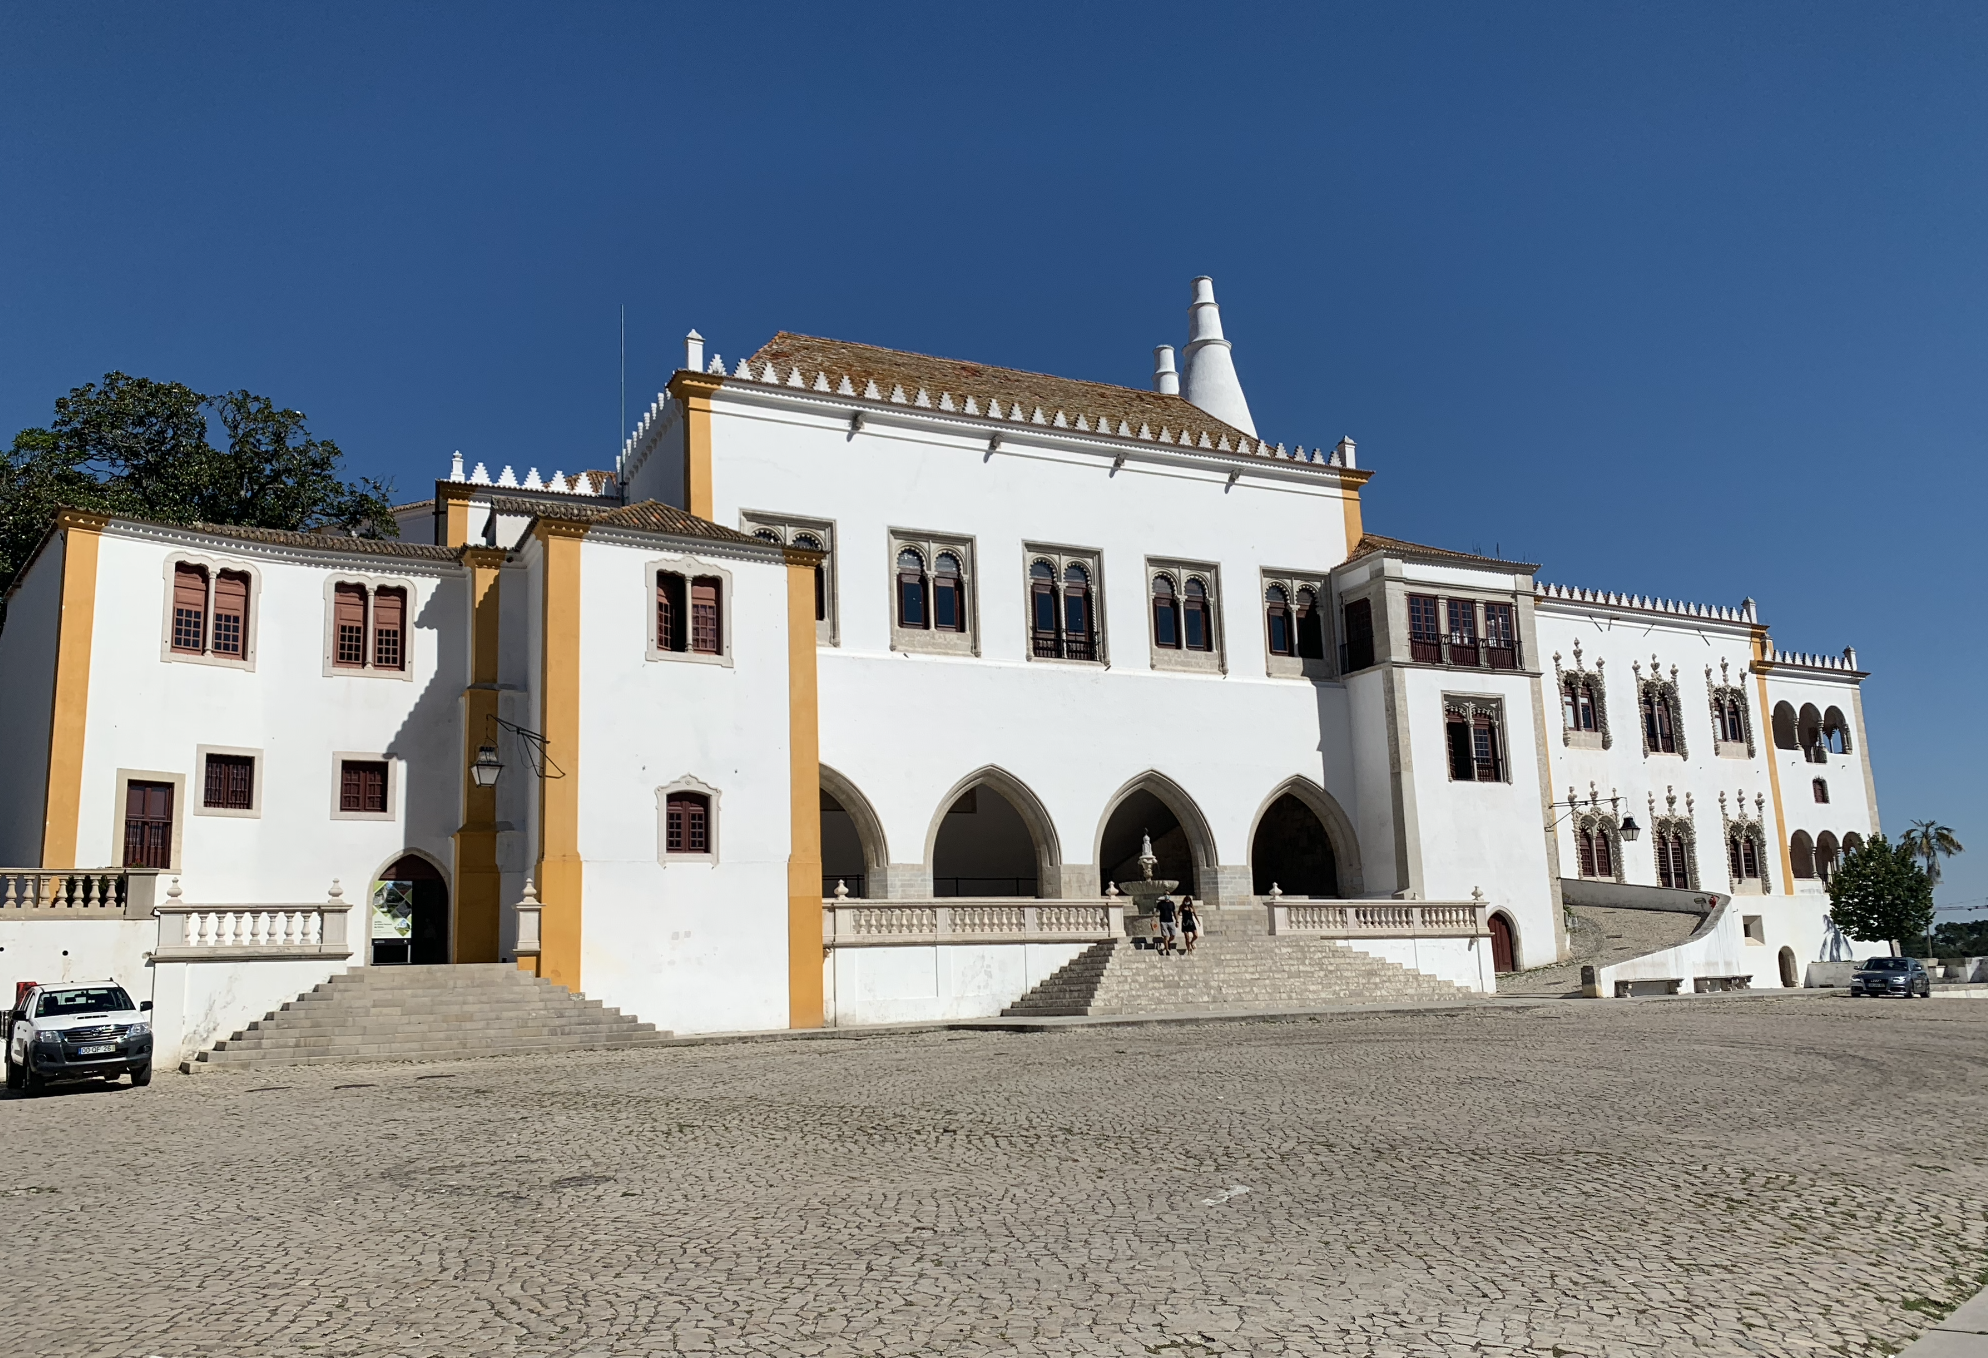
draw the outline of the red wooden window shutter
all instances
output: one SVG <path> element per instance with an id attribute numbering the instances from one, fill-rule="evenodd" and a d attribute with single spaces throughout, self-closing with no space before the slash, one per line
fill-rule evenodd
<path id="1" fill-rule="evenodd" d="M 707 797 L 692 793 L 673 793 L 666 799 L 665 852 L 670 853 L 704 854 L 709 852 L 709 805 Z"/>
<path id="2" fill-rule="evenodd" d="M 206 808 L 253 810 L 254 758 L 249 756 L 210 754 L 205 759 L 203 804 Z"/>
<path id="3" fill-rule="evenodd" d="M 691 581 L 691 649 L 700 654 L 720 654 L 722 650 L 721 621 L 721 580 L 711 577 L 698 577 Z"/>
<path id="4" fill-rule="evenodd" d="M 406 659 L 405 628 L 406 597 L 403 589 L 383 588 L 376 591 L 374 598 L 374 667 L 383 669 L 398 670 L 404 668 Z"/>
<path id="5" fill-rule="evenodd" d="M 1513 610 L 1511 604 L 1497 603 L 1486 603 L 1485 610 L 1486 661 L 1492 669 L 1510 669 L 1516 667 L 1517 655 Z"/>
<path id="6" fill-rule="evenodd" d="M 211 647 L 214 654 L 240 658 L 244 654 L 247 629 L 249 579 L 243 572 L 220 571 L 215 579 Z"/>
<path id="7" fill-rule="evenodd" d="M 356 584 L 339 584 L 334 587 L 334 665 L 344 667 L 363 667 L 366 660 L 366 620 L 367 602 L 365 588 Z"/>
<path id="8" fill-rule="evenodd" d="M 1476 769 L 1476 778 L 1480 781 L 1499 781 L 1502 776 L 1501 762 L 1495 725 L 1489 716 L 1478 716 L 1473 719 L 1473 751 Z"/>
<path id="9" fill-rule="evenodd" d="M 1451 779 L 1458 781 L 1474 781 L 1475 774 L 1470 725 L 1467 719 L 1460 715 L 1452 714 L 1446 720 L 1446 729 Z"/>
<path id="10" fill-rule="evenodd" d="M 686 627 L 688 616 L 685 578 L 680 574 L 660 572 L 657 578 L 656 646 L 660 650 L 680 652 L 686 650 Z"/>
<path id="11" fill-rule="evenodd" d="M 1408 596 L 1411 660 L 1421 663 L 1441 663 L 1441 641 L 1437 597 L 1412 594 Z"/>
<path id="12" fill-rule="evenodd" d="M 173 784 L 133 781 L 128 784 L 124 847 L 124 866 L 168 870 L 171 864 L 173 813 Z"/>
<path id="13" fill-rule="evenodd" d="M 199 654 L 204 652 L 206 643 L 207 573 L 202 567 L 181 563 L 175 565 L 172 640 L 172 650 L 179 652 Z"/>
<path id="14" fill-rule="evenodd" d="M 383 813 L 387 810 L 386 784 L 387 780 L 387 764 L 383 761 L 358 761 L 348 760 L 341 763 L 341 791 L 340 808 L 342 812 Z"/>

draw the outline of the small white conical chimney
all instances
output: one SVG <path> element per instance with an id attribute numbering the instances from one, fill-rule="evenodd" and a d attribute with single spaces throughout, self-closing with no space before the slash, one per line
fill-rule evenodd
<path id="1" fill-rule="evenodd" d="M 1180 381 L 1175 366 L 1174 348 L 1170 345 L 1156 346 L 1154 353 L 1153 389 L 1158 393 L 1178 395 L 1180 391 Z"/>
<path id="2" fill-rule="evenodd" d="M 1204 276 L 1193 279 L 1193 301 L 1190 308 L 1190 342 L 1185 348 L 1182 393 L 1185 399 L 1218 419 L 1255 437 L 1257 433 L 1232 360 L 1230 343 L 1223 335 L 1218 304 L 1215 300 L 1211 278 Z"/>
<path id="3" fill-rule="evenodd" d="M 685 370 L 702 373 L 705 366 L 704 351 L 705 342 L 700 333 L 693 329 L 685 337 Z"/>

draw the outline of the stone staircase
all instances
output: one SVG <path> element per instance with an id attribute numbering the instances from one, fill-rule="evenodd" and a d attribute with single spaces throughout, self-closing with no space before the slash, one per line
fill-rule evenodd
<path id="1" fill-rule="evenodd" d="M 419 1060 L 641 1046 L 668 1038 L 671 1034 L 504 963 L 448 966 L 366 966 L 341 973 L 180 1066 L 185 1071 L 322 1064 L 341 1061 Z"/>
<path id="2" fill-rule="evenodd" d="M 1002 1012 L 1004 1018 L 1190 1012 L 1242 1008 L 1286 1008 L 1365 1003 L 1462 1001 L 1476 992 L 1324 939 L 1209 934 L 1200 940 L 1193 955 L 1168 957 L 1121 939 L 1094 944 Z"/>

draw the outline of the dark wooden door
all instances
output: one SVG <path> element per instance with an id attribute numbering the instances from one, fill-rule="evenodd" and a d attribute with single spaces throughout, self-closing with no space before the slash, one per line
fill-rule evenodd
<path id="1" fill-rule="evenodd" d="M 1513 932 L 1509 920 L 1502 914 L 1492 914 L 1489 920 L 1489 925 L 1495 973 L 1508 973 L 1517 970 Z"/>
<path id="2" fill-rule="evenodd" d="M 171 866 L 174 786 L 168 783 L 131 781 L 128 785 L 124 845 L 124 866 L 168 870 Z"/>

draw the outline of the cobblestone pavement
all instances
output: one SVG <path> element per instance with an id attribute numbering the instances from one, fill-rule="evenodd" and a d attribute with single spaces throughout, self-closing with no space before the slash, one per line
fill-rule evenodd
<path id="1" fill-rule="evenodd" d="M 1988 1279 L 1987 1004 L 1788 998 L 1542 1004 L 1290 1021 L 1034 1033 L 939 1033 L 430 1064 L 222 1074 L 0 1102 L 0 1351 L 18 1355 L 935 1355 L 1854 1354 L 1888 1352 Z"/>

